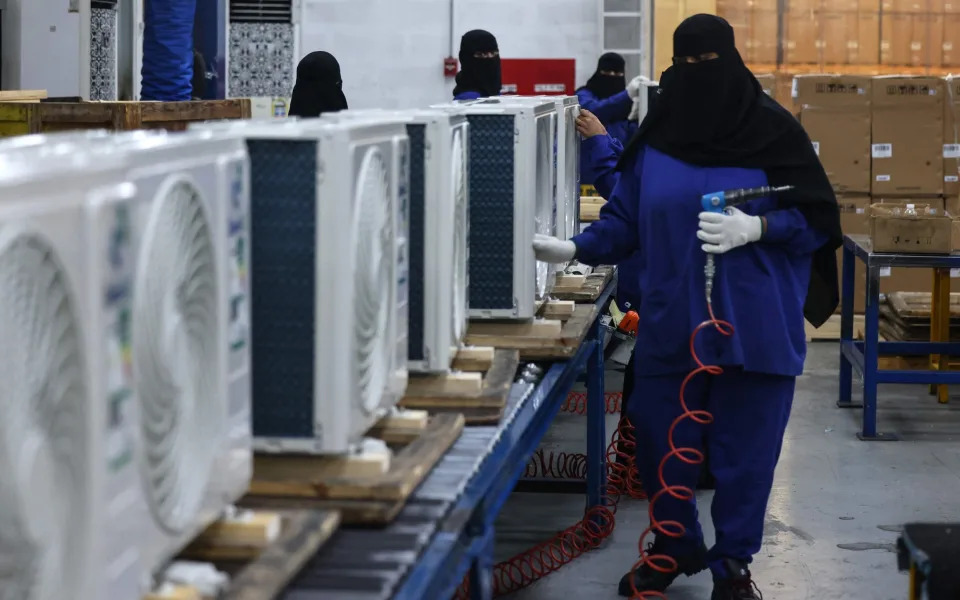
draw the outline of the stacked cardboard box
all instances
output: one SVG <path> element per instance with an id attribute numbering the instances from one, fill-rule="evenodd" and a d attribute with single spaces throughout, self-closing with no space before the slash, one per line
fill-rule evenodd
<path id="1" fill-rule="evenodd" d="M 925 77 L 874 77 L 827 75 L 808 75 L 794 77 L 793 96 L 800 109 L 800 118 L 838 195 L 843 231 L 848 234 L 870 234 L 870 204 L 911 202 L 960 215 L 960 121 L 960 80 Z M 881 271 L 881 292 L 930 290 L 932 273 L 923 269 L 893 269 Z M 865 277 L 862 265 L 857 266 L 855 309 L 862 312 Z"/>

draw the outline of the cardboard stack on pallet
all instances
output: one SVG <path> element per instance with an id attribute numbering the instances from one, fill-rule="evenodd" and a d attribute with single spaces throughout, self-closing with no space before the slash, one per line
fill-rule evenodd
<path id="1" fill-rule="evenodd" d="M 960 187 L 958 121 L 960 81 L 930 77 L 881 76 L 872 78 L 854 75 L 805 75 L 794 78 L 793 99 L 799 108 L 799 116 L 838 195 L 843 231 L 848 234 L 871 234 L 871 205 L 888 204 L 894 212 L 907 203 L 936 215 L 943 215 L 945 211 L 960 217 Z M 906 291 L 927 291 L 931 290 L 932 274 L 928 269 L 895 269 L 881 271 L 881 292 Z M 864 308 L 865 273 L 862 265 L 857 264 L 855 309 L 859 314 Z M 841 254 L 838 250 L 838 267 L 841 263 Z"/>

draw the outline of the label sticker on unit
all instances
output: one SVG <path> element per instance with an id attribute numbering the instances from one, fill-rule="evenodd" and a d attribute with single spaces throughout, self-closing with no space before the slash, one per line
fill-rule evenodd
<path id="1" fill-rule="evenodd" d="M 892 158 L 892 144 L 872 144 L 872 158 Z"/>
<path id="2" fill-rule="evenodd" d="M 943 144 L 943 158 L 960 158 L 960 144 Z"/>
<path id="3" fill-rule="evenodd" d="M 892 268 L 890 267 L 881 267 L 879 270 L 879 276 L 882 277 L 890 277 L 892 272 Z"/>
<path id="4" fill-rule="evenodd" d="M 944 177 L 944 181 L 949 183 L 956 182 L 960 181 L 960 177 L 956 175 L 945 175 Z"/>
<path id="5" fill-rule="evenodd" d="M 798 80 L 795 76 L 792 81 L 791 94 L 792 98 L 798 98 Z"/>
<path id="6" fill-rule="evenodd" d="M 229 347 L 231 352 L 237 352 L 248 345 L 250 326 L 249 310 L 249 267 L 248 263 L 249 249 L 245 180 L 245 172 L 243 163 L 237 163 L 231 183 L 230 201 L 227 218 L 228 236 L 228 266 L 229 322 Z"/>
<path id="7" fill-rule="evenodd" d="M 820 149 L 820 145 L 818 141 L 812 141 L 812 144 L 816 155 L 819 156 Z"/>
<path id="8" fill-rule="evenodd" d="M 876 177 L 876 181 L 879 182 L 889 182 L 891 179 L 890 175 L 877 175 Z"/>
<path id="9" fill-rule="evenodd" d="M 950 273 L 950 277 L 953 278 L 960 278 L 960 268 L 951 268 Z"/>
<path id="10" fill-rule="evenodd" d="M 132 327 L 132 291 L 134 264 L 135 259 L 131 239 L 131 217 L 125 204 L 114 208 L 107 231 L 104 291 L 105 330 L 103 339 L 106 374 L 107 429 L 106 444 L 106 461 L 110 472 L 119 471 L 133 459 L 135 426 L 132 413 L 133 386 L 131 333 Z"/>

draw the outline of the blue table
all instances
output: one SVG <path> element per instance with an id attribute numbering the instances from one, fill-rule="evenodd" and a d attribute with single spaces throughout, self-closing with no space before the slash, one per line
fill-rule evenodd
<path id="1" fill-rule="evenodd" d="M 942 255 L 890 254 L 874 253 L 868 236 L 847 236 L 843 240 L 842 282 L 840 388 L 838 408 L 862 408 L 862 425 L 858 437 L 862 440 L 890 441 L 899 439 L 894 433 L 877 432 L 877 385 L 894 383 L 935 385 L 942 401 L 946 400 L 946 384 L 960 384 L 960 372 L 948 372 L 946 356 L 960 354 L 960 343 L 949 343 L 949 285 L 950 269 L 960 268 L 960 254 Z M 929 268 L 936 270 L 933 280 L 933 310 L 930 342 L 879 342 L 880 271 L 888 267 Z M 857 259 L 866 265 L 866 293 L 864 335 L 864 341 L 855 340 L 853 334 L 855 267 Z M 937 369 L 928 371 L 878 370 L 879 355 L 918 356 L 943 356 L 936 361 Z M 852 402 L 852 375 L 854 367 L 863 377 L 863 403 Z"/>
<path id="2" fill-rule="evenodd" d="M 501 424 L 490 427 L 468 427 L 417 490 L 395 522 L 385 530 L 340 529 L 288 588 L 285 600 L 345 598 L 352 600 L 447 600 L 469 574 L 470 598 L 480 600 L 492 598 L 494 522 L 580 374 L 587 372 L 587 448 L 588 462 L 586 508 L 605 505 L 606 463 L 603 340 L 599 319 L 617 286 L 614 279 L 596 301 L 597 317 L 576 353 L 569 360 L 542 365 L 545 370 L 538 381 L 517 380 L 511 391 Z"/>

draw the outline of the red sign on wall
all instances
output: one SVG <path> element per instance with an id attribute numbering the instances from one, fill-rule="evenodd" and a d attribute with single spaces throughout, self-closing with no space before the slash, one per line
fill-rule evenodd
<path id="1" fill-rule="evenodd" d="M 501 59 L 502 71 L 502 94 L 530 95 L 572 95 L 576 88 L 576 64 L 575 59 Z"/>

